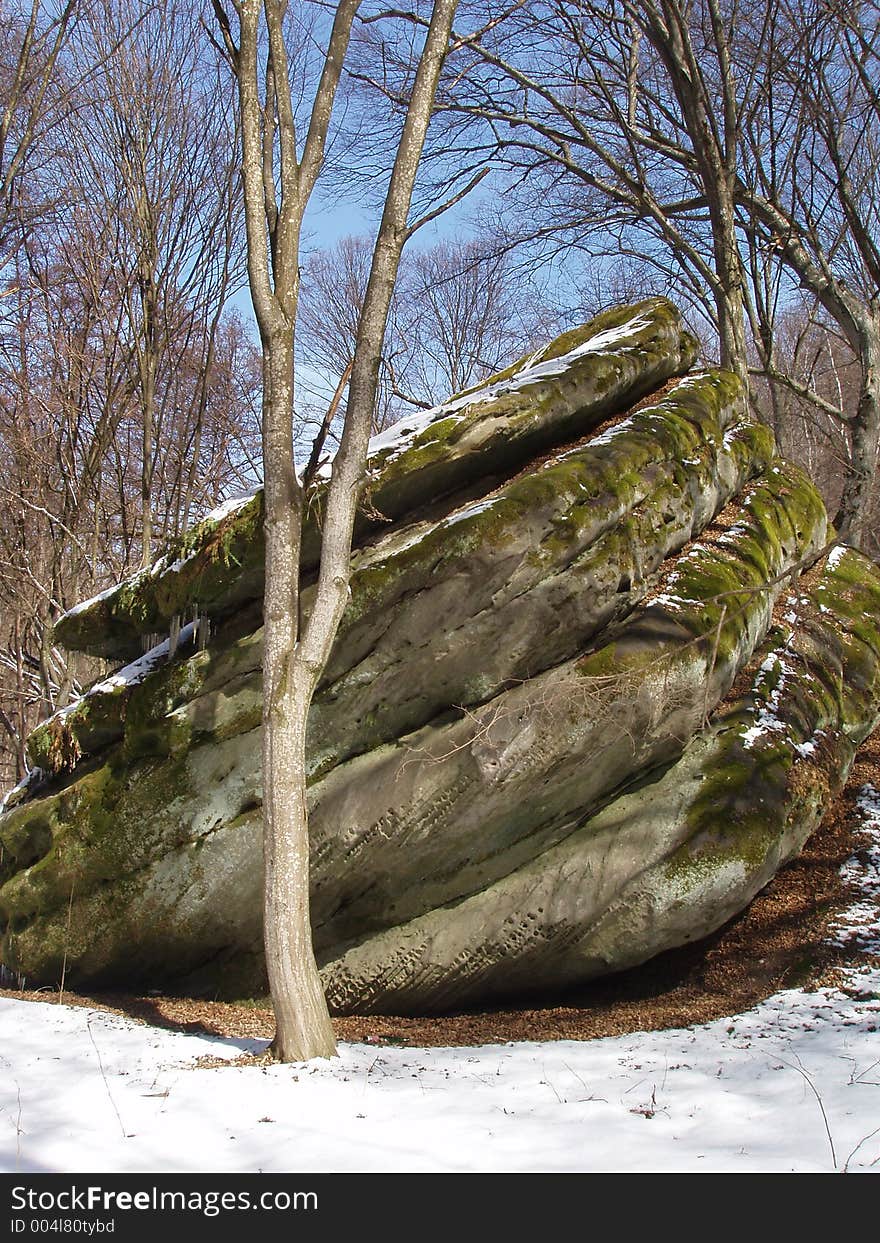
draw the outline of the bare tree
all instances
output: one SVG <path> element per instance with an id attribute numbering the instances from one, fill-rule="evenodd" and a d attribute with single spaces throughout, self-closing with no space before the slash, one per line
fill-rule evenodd
<path id="1" fill-rule="evenodd" d="M 735 263 L 729 262 L 731 203 L 728 189 L 737 154 L 704 118 L 715 93 L 712 81 L 703 82 L 698 93 L 687 75 L 694 62 L 705 65 L 705 50 L 695 51 L 686 28 L 664 44 L 675 60 L 678 83 L 692 117 L 700 121 L 703 150 L 697 160 L 686 119 L 663 60 L 645 35 L 645 17 L 627 0 L 604 5 L 556 0 L 527 0 L 498 15 L 476 36 L 456 35 L 456 78 L 442 100 L 450 120 L 439 159 L 450 149 L 491 159 L 508 182 L 503 211 L 511 238 L 537 247 L 542 263 L 561 250 L 585 256 L 592 268 L 600 255 L 654 270 L 655 291 L 674 292 L 716 327 L 723 362 L 743 374 L 741 279 Z M 713 173 L 712 196 L 707 195 L 700 178 L 700 166 Z"/>
<path id="2" fill-rule="evenodd" d="M 556 320 L 530 277 L 490 235 L 474 240 L 446 239 L 403 257 L 383 345 L 379 392 L 374 423 L 377 431 L 414 406 L 426 408 L 496 372 L 528 348 L 529 344 L 552 336 Z M 368 239 L 346 237 L 329 250 L 316 252 L 304 266 L 298 341 L 302 363 L 324 379 L 324 390 L 350 367 L 354 356 L 359 316 L 367 283 L 373 248 Z"/>
<path id="3" fill-rule="evenodd" d="M 733 64 L 731 41 L 735 14 L 719 0 L 706 0 L 699 4 L 682 4 L 675 0 L 638 0 L 629 10 L 634 32 L 642 27 L 662 62 L 690 143 L 672 143 L 656 128 L 634 127 L 639 144 L 648 149 L 659 143 L 661 152 L 684 170 L 691 167 L 702 190 L 703 203 L 692 202 L 690 210 L 704 207 L 711 233 L 714 283 L 716 291 L 721 364 L 738 373 L 747 392 L 749 387 L 744 311 L 744 278 L 736 216 L 735 195 L 738 176 L 741 97 Z"/>
<path id="4" fill-rule="evenodd" d="M 119 0 L 102 0 L 101 6 L 32 5 L 18 23 L 4 11 L 9 42 L 0 49 L 0 83 L 7 92 L 2 220 L 7 224 L 0 329 L 0 768 L 19 779 L 27 769 L 24 740 L 30 728 L 100 670 L 93 661 L 59 652 L 51 644 L 51 623 L 66 607 L 130 573 L 147 545 L 185 529 L 194 510 L 214 505 L 237 480 L 252 485 L 262 470 L 253 436 L 253 392 L 257 377 L 252 343 L 222 309 L 243 256 L 232 107 L 198 28 L 196 7 L 185 0 L 142 6 Z M 145 417 L 144 379 L 152 376 L 148 421 Z"/>
<path id="5" fill-rule="evenodd" d="M 112 264 L 103 248 L 105 231 L 79 211 L 71 235 L 45 227 L 32 232 L 10 266 L 17 292 L 7 297 L 0 332 L 0 769 L 7 778 L 22 778 L 27 768 L 23 742 L 30 729 L 101 668 L 87 658 L 61 653 L 51 644 L 50 623 L 67 607 L 127 575 L 139 563 L 141 430 L 136 372 L 132 369 L 125 306 L 118 297 Z M 197 334 L 188 347 L 175 342 L 173 375 L 162 374 L 159 389 L 164 411 L 159 463 L 151 497 L 157 529 L 173 532 L 183 526 L 185 505 L 208 510 L 233 489 L 253 486 L 261 474 L 253 397 L 261 380 L 254 344 L 235 317 L 226 316 L 217 328 L 209 368 L 204 365 L 204 339 Z"/>
<path id="6" fill-rule="evenodd" d="M 63 86 L 59 89 L 58 70 L 78 14 L 79 0 L 65 0 L 60 5 L 32 0 L 30 4 L 17 12 L 11 6 L 0 13 L 0 264 L 7 258 L 14 239 L 27 233 L 46 206 L 36 192 L 35 173 L 44 139 L 66 109 L 69 96 Z"/>
<path id="7" fill-rule="evenodd" d="M 309 857 L 304 744 L 309 706 L 347 600 L 353 523 L 364 480 L 364 468 L 375 402 L 382 345 L 401 250 L 410 230 L 407 221 L 414 183 L 455 10 L 455 0 L 436 0 L 411 86 L 360 316 L 343 433 L 323 505 L 321 561 L 311 613 L 299 624 L 299 560 L 305 493 L 294 459 L 293 417 L 294 341 L 299 289 L 299 250 L 303 215 L 322 165 L 333 108 L 359 0 L 341 0 L 335 10 L 301 146 L 291 92 L 299 46 L 292 55 L 285 34 L 288 0 L 234 0 L 237 30 L 220 0 L 214 0 L 215 15 L 237 80 L 242 132 L 242 161 L 250 286 L 262 344 L 264 365 L 263 440 L 266 557 L 263 740 L 265 895 L 264 919 L 267 966 L 276 1017 L 275 1056 L 284 1061 L 334 1054 L 335 1043 L 312 948 L 309 915 Z"/>
<path id="8" fill-rule="evenodd" d="M 511 190 L 531 183 L 523 239 L 545 248 L 564 244 L 650 262 L 676 295 L 707 312 L 717 328 L 721 361 L 749 383 L 753 371 L 771 378 L 770 402 L 791 379 L 782 373 L 775 326 L 799 286 L 809 292 L 861 362 L 862 383 L 855 409 L 838 411 L 850 451 L 836 522 L 850 541 L 860 542 L 874 479 L 880 434 L 880 358 L 878 354 L 878 149 L 878 10 L 875 3 L 855 5 L 834 0 L 618 0 L 605 4 L 527 0 L 498 14 L 477 39 L 457 35 L 457 88 L 443 99 L 450 117 L 444 145 L 488 157 L 509 173 Z M 799 394 L 827 413 L 828 399 L 805 389 Z"/>
<path id="9" fill-rule="evenodd" d="M 342 377 L 348 377 L 353 362 L 360 316 L 368 281 L 373 252 L 372 238 L 362 237 L 343 237 L 333 248 L 311 254 L 302 270 L 302 287 L 297 330 L 297 339 L 300 368 L 298 408 L 304 422 L 320 423 L 330 397 Z M 399 350 L 398 315 L 401 288 L 398 282 L 393 293 L 386 333 L 373 428 L 378 430 L 392 420 L 396 407 L 393 391 L 393 378 L 396 374 L 396 358 Z M 344 414 L 345 404 L 341 398 L 339 412 Z"/>
<path id="10" fill-rule="evenodd" d="M 73 43 L 75 57 L 101 66 L 92 77 L 88 98 L 81 100 L 73 119 L 68 161 L 78 200 L 97 218 L 118 222 L 113 256 L 136 384 L 142 440 L 140 480 L 141 565 L 149 565 L 153 554 L 153 484 L 167 424 L 182 395 L 173 382 L 184 355 L 201 343 L 203 376 L 209 374 L 213 344 L 226 296 L 242 273 L 243 242 L 238 205 L 234 118 L 198 19 L 202 5 L 196 0 L 157 0 L 146 9 L 135 0 L 98 0 L 90 7 Z M 198 427 L 205 394 L 191 390 L 193 427 Z M 185 500 L 181 517 L 185 523 L 190 509 Z"/>
<path id="11" fill-rule="evenodd" d="M 835 412 L 848 432 L 849 460 L 836 519 L 840 533 L 857 545 L 863 542 L 880 450 L 880 221 L 880 10 L 876 4 L 825 3 L 821 0 L 791 0 L 778 6 L 766 0 L 754 16 L 743 55 L 760 67 L 760 82 L 766 106 L 743 126 L 741 167 L 737 196 L 741 225 L 754 246 L 779 265 L 809 294 L 840 333 L 858 362 L 861 374 L 858 397 L 853 409 L 840 405 Z M 815 390 L 801 386 L 800 394 L 830 414 L 834 404 Z M 780 373 L 769 358 L 770 377 L 797 391 L 799 385 Z"/>
<path id="12" fill-rule="evenodd" d="M 489 232 L 474 240 L 446 239 L 414 255 L 401 281 L 407 351 L 404 374 L 407 389 L 427 405 L 434 404 L 446 394 L 459 392 L 504 367 L 532 344 L 552 336 L 557 322 L 530 278 Z"/>

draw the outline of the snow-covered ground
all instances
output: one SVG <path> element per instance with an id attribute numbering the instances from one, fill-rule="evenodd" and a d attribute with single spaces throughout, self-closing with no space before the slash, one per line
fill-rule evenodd
<path id="1" fill-rule="evenodd" d="M 851 971 L 846 992 L 781 992 L 746 1014 L 689 1029 L 594 1040 L 424 1050 L 343 1044 L 338 1059 L 294 1066 L 260 1065 L 201 1068 L 199 1058 L 234 1058 L 262 1047 L 262 1042 L 208 1038 L 153 1029 L 101 1011 L 0 998 L 0 1168 L 6 1172 L 641 1171 L 880 1171 L 880 971 L 866 961 Z M 863 848 L 846 872 L 861 888 L 850 917 L 836 928 L 835 937 L 877 952 L 880 861 L 880 796 L 868 786 L 861 797 Z"/>

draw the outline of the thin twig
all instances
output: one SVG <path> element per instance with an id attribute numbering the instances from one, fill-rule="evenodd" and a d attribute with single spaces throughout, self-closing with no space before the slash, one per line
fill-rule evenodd
<path id="1" fill-rule="evenodd" d="M 464 188 L 434 209 L 425 214 L 408 227 L 405 234 L 406 240 L 410 239 L 416 231 L 446 212 L 458 203 L 475 189 L 478 184 L 487 176 L 490 170 L 487 166 L 473 176 Z"/>
<path id="2" fill-rule="evenodd" d="M 880 1132 L 880 1125 L 871 1132 L 862 1138 L 849 1154 L 843 1167 L 843 1172 L 848 1174 L 850 1163 L 855 1155 L 864 1144 Z"/>
<path id="3" fill-rule="evenodd" d="M 111 1091 L 103 1065 L 102 1059 L 91 1029 L 90 1022 L 90 1018 L 87 1018 L 87 1028 L 89 1036 L 97 1057 L 100 1071 L 109 1099 L 117 1118 L 123 1138 L 128 1138 L 122 1120 Z"/>
<path id="4" fill-rule="evenodd" d="M 16 1082 L 18 1109 L 16 1123 L 16 1170 L 19 1169 L 21 1156 L 21 1136 L 23 1132 L 21 1125 L 22 1107 L 20 1083 Z"/>
<path id="5" fill-rule="evenodd" d="M 72 906 L 75 881 L 72 880 L 69 898 L 65 937 L 64 951 L 59 993 L 58 1004 L 63 1004 L 64 989 L 68 956 L 69 940 L 72 912 Z"/>
<path id="6" fill-rule="evenodd" d="M 347 365 L 342 375 L 322 421 L 321 426 L 314 440 L 309 460 L 303 473 L 302 480 L 302 487 L 304 492 L 308 492 L 310 486 L 317 473 L 320 463 L 320 459 L 326 439 L 351 375 L 353 364 L 351 360 Z"/>
<path id="7" fill-rule="evenodd" d="M 835 1149 L 828 1119 L 821 1096 L 812 1079 L 800 1063 L 800 1059 L 795 1054 L 796 1064 L 792 1064 L 780 1056 L 779 1060 L 800 1074 L 814 1095 L 820 1110 L 831 1153 L 833 1168 L 838 1169 Z"/>

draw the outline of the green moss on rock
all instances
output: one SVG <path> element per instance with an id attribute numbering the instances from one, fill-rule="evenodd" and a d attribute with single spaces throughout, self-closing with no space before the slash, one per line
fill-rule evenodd
<path id="1" fill-rule="evenodd" d="M 309 720 L 313 932 L 325 980 L 338 1008 L 435 1009 L 544 985 L 556 988 L 631 963 L 718 925 L 797 847 L 843 778 L 858 742 L 880 713 L 880 574 L 855 553 L 837 551 L 809 592 L 795 585 L 755 664 L 748 690 L 707 720 L 765 634 L 775 602 L 827 539 L 824 509 L 808 477 L 774 458 L 771 434 L 745 418 L 737 379 L 720 371 L 690 375 L 658 401 L 588 437 L 600 414 L 690 349 L 666 304 L 651 302 L 638 313 L 615 311 L 530 360 L 538 369 L 625 325 L 626 341 L 597 353 L 587 379 L 550 367 L 524 389 L 515 370 L 497 378 L 491 400 L 464 403 L 374 461 L 373 501 L 412 521 L 375 528 L 354 554 L 349 606 Z M 0 817 L 0 918 L 6 964 L 49 983 L 65 964 L 73 983 L 154 980 L 169 972 L 196 987 L 265 987 L 259 950 L 261 643 L 258 612 L 250 609 L 207 649 L 155 667 L 148 676 L 91 696 L 36 731 L 30 746 L 47 771 L 42 784 Z M 258 500 L 201 528 L 179 550 L 172 573 L 143 576 L 96 607 L 128 610 L 111 625 L 143 625 L 184 603 L 191 571 L 208 593 L 214 572 L 221 611 L 234 599 L 257 533 Z M 449 497 L 428 512 L 448 469 Z"/>
<path id="2" fill-rule="evenodd" d="M 342 1012 L 424 1013 L 528 994 L 553 995 L 593 977 L 633 966 L 664 950 L 708 935 L 743 908 L 779 867 L 800 849 L 848 774 L 855 738 L 865 736 L 880 718 L 880 614 L 874 608 L 880 576 L 872 563 L 851 552 L 826 566 L 819 584 L 805 593 L 793 592 L 782 611 L 790 621 L 776 629 L 755 660 L 753 685 L 690 743 L 680 760 L 638 780 L 542 854 L 475 894 L 325 955 L 321 968 L 330 1006 Z M 850 650 L 845 614 L 829 603 L 843 598 L 871 613 L 875 621 L 869 654 L 861 654 L 858 679 L 845 653 Z M 828 650 L 831 667 L 816 668 L 816 653 Z"/>
<path id="3" fill-rule="evenodd" d="M 375 449 L 368 466 L 368 490 L 373 511 L 396 520 L 412 509 L 494 472 L 515 469 L 536 453 L 581 434 L 610 413 L 692 364 L 693 340 L 682 330 L 678 311 L 663 299 L 652 299 L 595 321 L 578 332 L 579 344 L 595 336 L 616 318 L 620 336 L 603 350 L 574 356 L 562 375 L 537 373 L 530 384 L 520 378 L 510 391 L 499 391 L 487 400 L 440 407 L 436 418 L 401 446 Z M 259 597 L 262 589 L 262 493 L 257 493 L 249 502 L 218 520 L 206 519 L 154 565 L 87 606 L 81 606 L 62 617 L 55 626 L 55 639 L 65 647 L 104 656 L 130 658 L 138 651 L 141 634 L 164 630 L 174 615 L 187 616 L 195 604 L 215 617 L 232 611 L 244 601 Z M 322 484 L 312 499 L 313 516 L 303 525 L 302 564 L 305 571 L 317 563 Z M 356 532 L 359 539 L 376 525 L 375 519 L 361 513 Z M 550 346 L 544 360 L 560 359 Z"/>

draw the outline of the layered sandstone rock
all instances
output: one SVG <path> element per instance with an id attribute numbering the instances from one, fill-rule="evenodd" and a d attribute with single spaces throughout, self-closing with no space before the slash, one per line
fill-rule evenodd
<path id="1" fill-rule="evenodd" d="M 739 910 L 808 836 L 880 710 L 878 573 L 858 553 L 837 551 L 797 584 L 830 543 L 824 507 L 808 478 L 776 457 L 768 430 L 747 420 L 736 377 L 718 371 L 689 372 L 695 348 L 670 304 L 658 299 L 605 314 L 481 387 L 376 438 L 369 463 L 371 504 L 356 533 L 350 603 L 310 714 L 308 750 L 314 941 L 331 1002 L 338 1009 L 431 1010 L 527 992 L 549 993 L 706 934 Z M 28 742 L 35 773 L 1 815 L 3 962 L 47 984 L 65 971 L 71 983 L 146 985 L 254 996 L 265 989 L 261 944 L 261 496 L 211 515 L 152 568 L 60 619 L 57 637 L 72 647 L 134 661 L 38 728 Z M 141 657 L 143 635 L 179 624 L 189 611 L 211 618 L 212 637 L 202 651 L 193 626 Z M 308 609 L 317 536 L 308 530 L 303 585 Z"/>

